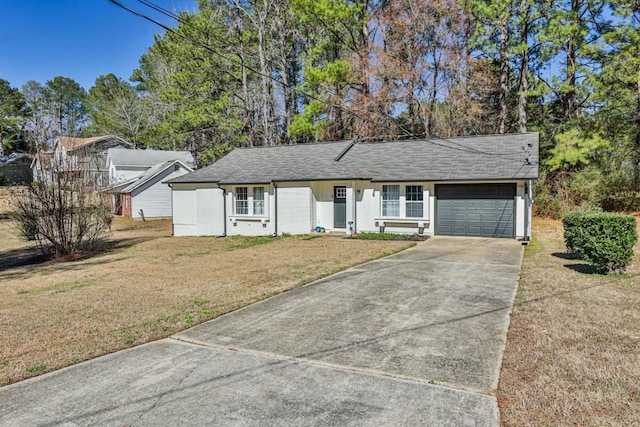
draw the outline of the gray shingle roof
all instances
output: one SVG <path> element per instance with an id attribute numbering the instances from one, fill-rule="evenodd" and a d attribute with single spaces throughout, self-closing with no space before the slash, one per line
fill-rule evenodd
<path id="1" fill-rule="evenodd" d="M 375 181 L 424 181 L 536 179 L 538 175 L 538 133 L 527 133 L 424 140 L 410 140 L 374 143 L 359 143 L 352 146 L 347 141 L 331 143 L 237 149 L 208 167 L 177 178 L 169 182 L 182 183 L 216 182 L 220 184 L 244 184 L 286 181 L 369 179 Z M 341 153 L 345 154 L 339 160 L 335 160 Z M 528 156 L 530 165 L 526 162 Z"/>
<path id="2" fill-rule="evenodd" d="M 249 148 L 240 148 L 233 151 L 209 166 L 189 174 L 176 178 L 170 182 L 218 182 L 222 184 L 236 184 L 269 183 L 274 181 L 316 180 L 339 179 L 355 179 L 360 178 L 352 172 L 342 167 L 340 163 L 333 160 L 351 143 L 347 141 L 342 142 Z"/>
<path id="3" fill-rule="evenodd" d="M 119 188 L 118 192 L 123 193 L 129 193 L 140 187 L 157 176 L 161 174 L 169 168 L 172 168 L 175 164 L 179 164 L 183 167 L 187 167 L 187 170 L 192 170 L 186 165 L 178 160 L 171 160 L 154 165 L 142 174 L 124 183 L 121 183 L 111 188 L 115 189 Z"/>
<path id="4" fill-rule="evenodd" d="M 132 166 L 149 167 L 164 162 L 174 160 L 179 160 L 190 167 L 194 167 L 195 163 L 192 154 L 188 151 L 151 150 L 147 149 L 143 150 L 139 150 L 120 148 L 110 148 L 108 151 L 108 158 L 115 166 Z"/>

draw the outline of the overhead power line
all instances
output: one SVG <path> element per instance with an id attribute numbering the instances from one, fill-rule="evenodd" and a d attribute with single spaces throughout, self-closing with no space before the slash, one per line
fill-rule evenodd
<path id="1" fill-rule="evenodd" d="M 214 49 L 210 46 L 181 33 L 151 17 L 133 9 L 123 4 L 116 0 L 107 0 L 115 5 L 139 17 L 157 25 L 166 31 L 194 44 L 220 57 L 246 69 L 258 75 L 269 79 L 285 88 L 292 90 L 313 100 L 321 103 L 327 106 L 344 112 L 352 115 L 363 121 L 376 125 L 376 123 L 354 111 L 334 103 L 329 102 L 309 93 L 305 92 L 291 84 L 286 83 L 270 75 L 264 73 L 251 66 L 245 64 Z M 162 8 L 154 4 L 154 9 L 161 12 Z M 183 23 L 178 15 L 174 18 Z M 170 15 L 176 16 L 172 12 L 166 12 Z M 150 2 L 142 2 L 148 6 Z"/>
<path id="2" fill-rule="evenodd" d="M 107 0 L 124 10 L 156 25 L 168 32 L 238 66 L 242 67 L 258 75 L 266 78 L 282 86 L 310 99 L 321 103 L 329 107 L 339 110 L 371 124 L 375 126 L 380 125 L 373 121 L 350 109 L 327 101 L 296 87 L 295 85 L 289 84 L 282 81 L 271 75 L 263 73 L 255 68 L 229 56 L 224 54 L 205 43 L 194 39 L 178 31 L 143 13 L 129 7 L 116 0 Z M 523 159 L 514 159 L 502 153 L 492 153 L 464 146 L 447 138 L 435 137 L 426 138 L 426 135 L 417 135 L 412 133 L 397 122 L 394 118 L 382 110 L 380 113 L 390 119 L 398 128 L 404 132 L 401 136 L 406 138 L 417 137 L 422 137 L 427 142 L 448 149 L 482 155 L 500 157 L 515 161 L 520 161 Z M 189 22 L 185 21 L 180 15 L 170 11 L 148 0 L 136 0 L 140 3 L 184 25 L 192 26 Z M 457 147 L 434 141 L 434 139 L 451 143 L 457 145 Z M 327 90 L 329 94 L 337 97 L 338 95 Z"/>

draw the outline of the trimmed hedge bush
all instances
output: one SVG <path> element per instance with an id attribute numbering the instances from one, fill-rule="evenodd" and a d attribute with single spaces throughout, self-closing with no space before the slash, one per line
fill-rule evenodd
<path id="1" fill-rule="evenodd" d="M 622 273 L 631 262 L 634 253 L 632 248 L 638 241 L 635 217 L 626 215 L 593 211 L 578 211 L 565 215 L 563 220 L 565 244 L 569 252 L 579 254 L 600 273 Z"/>
<path id="2" fill-rule="evenodd" d="M 564 228 L 564 238 L 567 252 L 577 254 L 581 253 L 581 244 L 584 240 L 582 234 L 585 229 L 582 225 L 583 223 L 583 219 L 586 215 L 593 214 L 598 214 L 605 213 L 599 208 L 590 208 L 569 212 L 571 213 L 565 214 L 562 220 Z"/>

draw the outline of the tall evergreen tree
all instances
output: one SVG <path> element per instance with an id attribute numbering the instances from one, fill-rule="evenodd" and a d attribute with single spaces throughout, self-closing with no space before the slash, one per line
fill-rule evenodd
<path id="1" fill-rule="evenodd" d="M 26 112 L 26 104 L 22 93 L 17 89 L 12 87 L 8 81 L 0 78 L 0 152 L 9 153 L 15 151 L 26 151 L 28 147 L 26 136 L 24 132 L 24 124 Z"/>

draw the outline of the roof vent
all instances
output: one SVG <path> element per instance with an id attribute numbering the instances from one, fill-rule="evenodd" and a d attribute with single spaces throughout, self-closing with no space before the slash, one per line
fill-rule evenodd
<path id="1" fill-rule="evenodd" d="M 354 145 L 357 144 L 358 140 L 358 136 L 356 134 L 352 142 L 345 147 L 338 156 L 334 158 L 334 161 L 338 161 L 341 160 Z"/>

